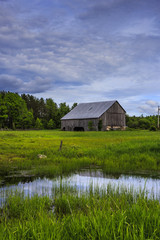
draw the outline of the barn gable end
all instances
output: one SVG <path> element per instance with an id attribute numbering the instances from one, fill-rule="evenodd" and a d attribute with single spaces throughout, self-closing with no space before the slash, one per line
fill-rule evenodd
<path id="1" fill-rule="evenodd" d="M 104 113 L 103 114 L 101 117 L 103 126 L 102 128 L 103 130 L 116 129 L 116 128 L 119 129 L 119 128 L 121 129 L 125 128 L 126 124 L 125 115 L 126 112 L 125 111 L 117 101 Z"/>
<path id="2" fill-rule="evenodd" d="M 118 102 L 119 101 L 104 101 L 106 102 L 102 102 L 86 103 L 78 104 L 74 109 L 64 116 L 61 120 L 61 129 L 63 130 L 72 131 L 76 130 L 77 131 L 83 131 L 94 130 L 98 131 L 99 127 L 98 126 L 100 121 L 102 121 L 102 129 L 100 130 L 108 130 L 108 128 L 124 128 L 125 126 L 125 111 Z M 91 126 L 93 127 L 89 127 L 89 124 L 93 125 Z"/>

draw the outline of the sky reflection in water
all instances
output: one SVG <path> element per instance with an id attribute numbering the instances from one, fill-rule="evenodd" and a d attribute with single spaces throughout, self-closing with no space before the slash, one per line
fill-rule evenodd
<path id="1" fill-rule="evenodd" d="M 69 177 L 65 177 L 61 179 L 60 177 L 55 179 L 42 178 L 37 178 L 36 180 L 24 183 L 20 182 L 16 185 L 9 185 L 1 187 L 0 194 L 0 206 L 4 203 L 10 192 L 14 192 L 17 190 L 21 192 L 23 191 L 26 196 L 33 196 L 34 194 L 43 195 L 53 196 L 54 191 L 53 191 L 55 187 L 60 187 L 60 182 L 62 185 L 66 185 L 74 187 L 81 191 L 87 191 L 92 184 L 94 190 L 95 186 L 102 187 L 106 189 L 108 184 L 114 187 L 123 186 L 124 188 L 131 189 L 138 191 L 139 189 L 144 190 L 148 197 L 153 196 L 153 194 L 155 198 L 160 200 L 160 179 L 146 178 L 146 177 L 126 175 L 115 175 L 117 176 L 109 175 L 104 175 L 102 171 L 98 170 L 99 171 L 83 171 L 79 173 L 74 174 Z"/>

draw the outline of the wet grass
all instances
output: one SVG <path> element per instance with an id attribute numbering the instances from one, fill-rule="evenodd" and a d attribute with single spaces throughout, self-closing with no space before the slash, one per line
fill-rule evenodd
<path id="1" fill-rule="evenodd" d="M 149 199 L 144 194 L 144 192 L 139 190 L 134 193 L 132 189 L 128 190 L 122 187 L 113 188 L 109 185 L 104 189 L 96 188 L 94 192 L 92 185 L 86 194 L 77 192 L 73 187 L 63 187 L 62 189 L 58 188 L 53 190 L 54 197 L 50 198 L 46 196 L 41 197 L 35 196 L 31 198 L 24 197 L 23 192 L 9 197 L 5 206 L 1 209 L 0 216 L 0 239 L 6 239 L 10 240 L 15 239 L 19 240 L 38 239 L 38 240 L 45 239 L 49 240 L 54 239 L 89 239 L 128 240 L 160 239 L 160 205 L 159 200 Z"/>
<path id="2" fill-rule="evenodd" d="M 0 210 L 0 239 L 5 240 L 21 239 L 26 240 L 33 239 L 38 240 L 45 239 L 49 240 L 54 239 L 90 239 L 125 240 L 160 239 L 160 202 L 154 198 L 148 199 L 144 192 L 139 190 L 135 192 L 131 189 L 115 188 L 109 185 L 104 189 L 97 188 L 94 192 L 92 185 L 87 193 L 77 192 L 73 187 L 65 186 L 54 188 L 52 197 L 44 196 L 25 197 L 25 193 L 8 194 L 10 195 L 5 204 Z M 44 131 L 0 131 L 0 184 L 3 184 L 7 177 L 12 180 L 21 176 L 24 178 L 34 178 L 34 176 L 48 176 L 53 177 L 61 175 L 69 174 L 82 168 L 93 168 L 99 166 L 105 173 L 145 173 L 155 175 L 159 175 L 160 171 L 160 132 L 139 131 L 113 132 L 78 132 Z M 59 148 L 61 140 L 64 141 L 60 152 Z M 46 155 L 46 158 L 39 158 L 38 154 Z"/>
<path id="3" fill-rule="evenodd" d="M 130 172 L 134 173 L 138 172 L 145 173 L 143 172 L 159 174 L 160 170 L 160 132 L 140 131 L 132 131 L 92 132 L 73 132 L 51 131 L 0 131 L 0 175 L 2 179 L 5 176 L 19 174 L 24 177 L 24 171 L 27 176 L 26 169 L 28 172 L 28 176 L 32 175 L 41 176 L 51 176 L 51 177 L 68 174 L 74 171 L 82 168 L 98 166 L 103 169 L 103 171 L 107 173 L 122 172 L 126 173 Z M 63 142 L 61 152 L 59 149 L 61 139 Z M 46 155 L 46 158 L 39 158 L 38 154 Z"/>

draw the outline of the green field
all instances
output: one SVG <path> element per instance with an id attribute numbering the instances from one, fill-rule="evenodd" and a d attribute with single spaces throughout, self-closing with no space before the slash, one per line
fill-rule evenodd
<path id="1" fill-rule="evenodd" d="M 107 186 L 107 190 L 99 189 L 93 192 L 92 185 L 88 193 L 77 193 L 75 189 L 64 185 L 64 189 L 56 189 L 52 198 L 35 196 L 30 199 L 19 193 L 15 196 L 10 196 L 7 201 L 5 206 L 0 209 L 0 239 L 60 239 L 114 239 L 119 240 L 160 239 L 160 205 L 159 201 L 153 198 L 149 199 L 141 192 L 134 193 L 130 190 L 125 190 L 114 189 L 110 186 Z M 94 168 L 98 167 L 107 173 L 129 173 L 140 174 L 159 175 L 160 171 L 160 132 L 142 131 L 121 131 L 99 132 L 73 132 L 51 131 L 0 131 L 0 170 L 1 182 L 7 176 L 25 176 L 29 175 L 54 177 L 71 173 L 82 168 Z M 45 155 L 47 158 L 38 158 L 39 154 Z M 61 150 L 59 150 L 61 141 L 63 141 Z"/>
<path id="2" fill-rule="evenodd" d="M 68 174 L 81 168 L 88 167 L 92 168 L 98 166 L 103 169 L 104 172 L 135 173 L 151 173 L 155 174 L 160 172 L 160 132 L 140 131 L 122 131 L 100 132 L 73 132 L 51 131 L 0 131 L 0 176 L 2 177 L 13 173 L 22 174 L 27 170 L 29 174 L 34 174 L 38 176 L 57 176 L 61 174 Z M 39 159 L 38 154 L 42 154 L 46 156 L 46 158 Z M 59 149 L 61 139 L 63 142 L 61 152 Z"/>

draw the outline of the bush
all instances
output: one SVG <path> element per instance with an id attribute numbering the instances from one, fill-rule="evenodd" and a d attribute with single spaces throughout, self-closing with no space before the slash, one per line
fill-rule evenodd
<path id="1" fill-rule="evenodd" d="M 49 129 L 53 129 L 56 128 L 55 121 L 54 123 L 53 119 L 50 119 L 47 125 L 48 130 Z"/>
<path id="2" fill-rule="evenodd" d="M 98 123 L 98 130 L 101 131 L 102 127 L 102 120 L 100 119 Z"/>
<path id="3" fill-rule="evenodd" d="M 150 131 L 156 131 L 157 130 L 155 126 L 151 126 L 150 129 Z"/>
<path id="4" fill-rule="evenodd" d="M 35 128 L 38 129 L 43 129 L 43 125 L 41 121 L 41 119 L 37 118 L 35 124 Z"/>
<path id="5" fill-rule="evenodd" d="M 93 123 L 94 122 L 90 121 L 88 123 L 88 128 L 91 132 L 93 129 Z"/>

